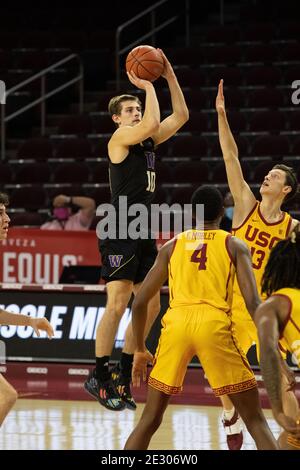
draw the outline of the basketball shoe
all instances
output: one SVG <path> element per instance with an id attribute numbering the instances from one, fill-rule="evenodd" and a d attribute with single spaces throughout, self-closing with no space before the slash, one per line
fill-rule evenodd
<path id="1" fill-rule="evenodd" d="M 131 377 L 125 377 L 122 373 L 120 368 L 120 364 L 117 364 L 111 371 L 111 375 L 113 383 L 119 395 L 128 409 L 135 410 L 137 406 L 133 397 L 132 396 L 130 386 L 131 381 Z"/>
<path id="2" fill-rule="evenodd" d="M 225 430 L 227 437 L 227 443 L 229 450 L 240 450 L 242 446 L 243 442 L 242 421 L 236 409 L 235 409 L 233 417 L 229 420 L 225 419 L 224 413 L 223 411 L 222 420 L 223 426 Z"/>
<path id="3" fill-rule="evenodd" d="M 110 410 L 118 411 L 123 410 L 126 406 L 116 389 L 113 383 L 112 379 L 107 380 L 102 382 L 97 379 L 95 375 L 95 369 L 90 372 L 87 380 L 85 381 L 84 386 L 85 390 L 91 395 L 98 400 L 98 402 L 106 408 Z"/>

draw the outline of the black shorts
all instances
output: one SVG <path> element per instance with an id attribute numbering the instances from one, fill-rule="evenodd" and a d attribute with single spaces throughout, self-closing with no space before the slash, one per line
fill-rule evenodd
<path id="1" fill-rule="evenodd" d="M 99 245 L 102 261 L 102 277 L 106 282 L 123 279 L 132 281 L 135 284 L 142 282 L 150 269 L 153 265 L 157 255 L 156 239 L 143 239 L 133 240 L 129 239 L 123 240 L 107 240 L 100 240 Z"/>

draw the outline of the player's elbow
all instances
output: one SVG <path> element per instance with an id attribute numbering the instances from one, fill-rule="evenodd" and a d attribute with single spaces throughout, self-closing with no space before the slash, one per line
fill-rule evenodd
<path id="1" fill-rule="evenodd" d="M 156 118 L 153 118 L 150 123 L 150 126 L 148 126 L 152 129 L 150 130 L 151 134 L 156 134 L 154 133 L 158 132 L 160 124 L 160 120 Z"/>
<path id="2" fill-rule="evenodd" d="M 148 120 L 143 123 L 143 139 L 150 137 L 157 133 L 159 129 L 160 123 L 158 119 L 153 117 L 154 118 L 152 118 Z"/>
<path id="3" fill-rule="evenodd" d="M 181 111 L 180 116 L 180 118 L 182 125 L 186 123 L 189 119 L 189 111 L 187 107 L 186 107 Z"/>

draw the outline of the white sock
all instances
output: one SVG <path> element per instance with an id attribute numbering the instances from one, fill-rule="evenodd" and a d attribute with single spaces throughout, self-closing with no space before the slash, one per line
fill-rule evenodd
<path id="1" fill-rule="evenodd" d="M 231 410 L 223 410 L 223 413 L 224 419 L 229 421 L 233 418 L 235 410 L 234 406 Z"/>

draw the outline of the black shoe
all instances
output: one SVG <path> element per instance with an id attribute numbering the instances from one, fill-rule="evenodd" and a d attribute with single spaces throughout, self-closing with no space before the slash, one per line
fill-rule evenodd
<path id="1" fill-rule="evenodd" d="M 123 410 L 126 406 L 115 388 L 112 380 L 110 379 L 107 381 L 101 382 L 95 377 L 94 370 L 90 372 L 88 379 L 84 382 L 84 387 L 92 396 L 98 400 L 100 404 L 110 410 L 118 411 L 119 410 Z"/>
<path id="2" fill-rule="evenodd" d="M 131 393 L 130 386 L 131 378 L 129 377 L 123 377 L 122 372 L 121 373 L 119 364 L 118 364 L 112 369 L 111 374 L 112 380 L 115 387 L 118 393 L 122 399 L 127 408 L 131 410 L 135 410 L 137 407 L 136 403 Z"/>

